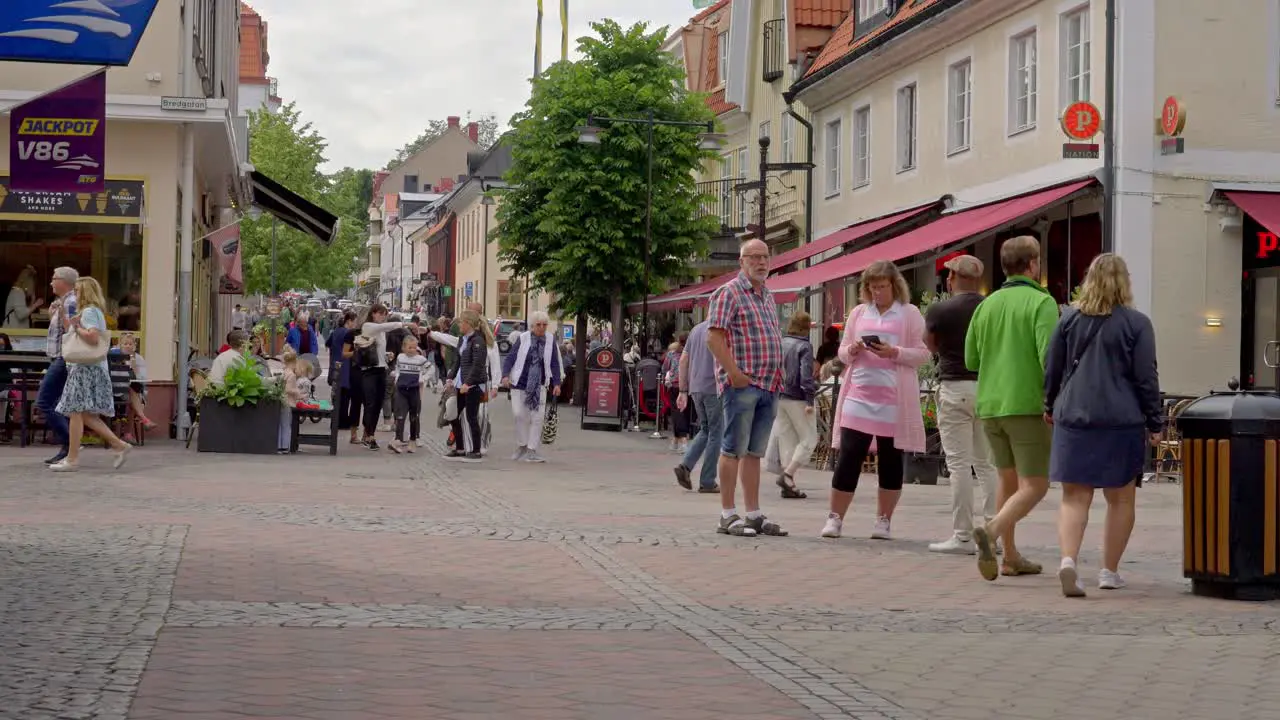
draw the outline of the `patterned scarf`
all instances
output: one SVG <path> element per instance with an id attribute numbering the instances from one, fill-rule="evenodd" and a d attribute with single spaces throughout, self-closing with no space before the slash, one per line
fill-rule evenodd
<path id="1" fill-rule="evenodd" d="M 541 405 L 544 367 L 545 336 L 530 334 L 531 341 L 528 350 L 526 366 L 525 404 L 528 409 L 535 410 Z"/>

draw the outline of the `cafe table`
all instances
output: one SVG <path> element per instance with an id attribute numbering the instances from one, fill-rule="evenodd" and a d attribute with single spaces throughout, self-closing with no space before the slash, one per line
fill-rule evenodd
<path id="1" fill-rule="evenodd" d="M 30 408 L 39 385 L 39 380 L 50 365 L 50 360 L 44 352 L 33 352 L 13 351 L 11 352 L 0 352 L 0 368 L 8 368 L 13 379 L 10 388 L 18 391 L 21 399 L 19 447 L 26 447 L 28 443 L 31 413 Z"/>

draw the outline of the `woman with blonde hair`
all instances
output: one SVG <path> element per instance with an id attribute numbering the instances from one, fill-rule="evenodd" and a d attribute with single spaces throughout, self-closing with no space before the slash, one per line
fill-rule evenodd
<path id="1" fill-rule="evenodd" d="M 1122 257 L 1106 252 L 1092 260 L 1074 307 L 1063 316 L 1049 342 L 1045 374 L 1045 420 L 1053 425 L 1050 479 L 1061 483 L 1063 494 L 1059 517 L 1059 536 L 1062 558 L 1058 575 L 1066 597 L 1084 597 L 1086 593 L 1076 567 L 1095 489 L 1102 489 L 1107 506 L 1098 587 L 1105 590 L 1123 589 L 1125 583 L 1117 569 L 1135 523 L 1135 489 L 1143 468 L 1149 442 L 1158 442 L 1164 421 L 1161 405 L 1154 333 L 1150 319 L 1134 308 L 1128 268 Z"/>
<path id="2" fill-rule="evenodd" d="M 78 279 L 74 287 L 78 310 L 76 314 L 65 319 L 66 334 L 63 339 L 64 358 L 72 335 L 85 344 L 100 347 L 102 351 L 100 359 L 84 364 L 68 361 L 68 376 L 55 411 L 68 417 L 70 422 L 69 441 L 66 458 L 49 465 L 53 472 L 75 472 L 78 468 L 78 457 L 83 433 L 86 426 L 114 449 L 113 466 L 118 469 L 123 465 L 132 446 L 118 438 L 103 419 L 113 417 L 115 408 L 107 357 L 107 347 L 110 341 L 105 312 L 105 302 L 100 285 L 94 278 L 85 276 Z"/>
<path id="3" fill-rule="evenodd" d="M 832 448 L 838 452 L 832 483 L 829 514 L 821 536 L 834 539 L 841 536 L 843 521 L 853 499 L 864 462 L 874 441 L 878 458 L 879 489 L 877 518 L 871 538 L 891 540 L 891 520 L 900 498 L 904 472 L 903 452 L 924 452 L 925 438 L 916 369 L 931 357 L 923 341 L 925 326 L 920 310 L 910 302 L 910 289 L 897 267 L 890 261 L 876 261 L 862 272 L 860 294 L 861 303 L 849 314 L 837 357 L 847 365 L 836 405 Z"/>
<path id="4" fill-rule="evenodd" d="M 480 417 L 481 404 L 492 382 L 488 367 L 488 349 L 493 341 L 493 336 L 483 318 L 476 311 L 468 309 L 459 314 L 459 329 L 462 336 L 459 340 L 457 365 L 453 374 L 453 384 L 457 391 L 457 403 L 458 413 L 452 425 L 456 446 L 446 455 L 446 459 L 474 462 L 481 461 L 482 427 Z"/>
<path id="5" fill-rule="evenodd" d="M 20 328 L 30 328 L 30 316 L 44 304 L 44 299 L 35 297 L 36 285 L 36 269 L 28 264 L 18 275 L 11 287 L 5 304 L 3 320 L 0 327 L 15 329 Z"/>
<path id="6" fill-rule="evenodd" d="M 780 393 L 770 440 L 770 447 L 777 446 L 781 468 L 776 481 L 783 499 L 804 499 L 808 495 L 796 487 L 795 474 L 808 462 L 818 440 L 814 407 L 817 385 L 815 374 L 814 352 L 809 336 L 812 323 L 810 314 L 798 310 L 790 318 L 782 344 L 783 387 Z"/>

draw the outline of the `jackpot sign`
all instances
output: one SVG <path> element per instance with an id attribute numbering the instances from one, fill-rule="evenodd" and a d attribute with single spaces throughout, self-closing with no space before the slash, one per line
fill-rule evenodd
<path id="1" fill-rule="evenodd" d="M 18 191 L 95 193 L 104 191 L 106 69 L 102 69 L 14 107 L 10 113 L 10 187 Z"/>

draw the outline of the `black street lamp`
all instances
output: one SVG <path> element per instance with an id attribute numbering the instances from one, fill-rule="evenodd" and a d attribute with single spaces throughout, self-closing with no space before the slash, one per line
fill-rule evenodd
<path id="1" fill-rule="evenodd" d="M 652 209 L 654 130 L 656 126 L 692 127 L 705 128 L 705 132 L 699 134 L 698 149 L 715 151 L 721 148 L 720 137 L 714 131 L 714 121 L 698 122 L 662 120 L 654 118 L 653 110 L 649 109 L 643 118 L 614 118 L 589 115 L 585 125 L 578 128 L 579 142 L 588 145 L 600 145 L 603 128 L 596 123 L 613 124 L 634 124 L 647 126 L 647 165 L 646 228 L 644 242 L 644 293 L 642 303 L 641 355 L 648 353 L 648 301 L 650 282 L 650 255 L 652 240 Z M 614 329 L 621 334 L 621 328 Z"/>

